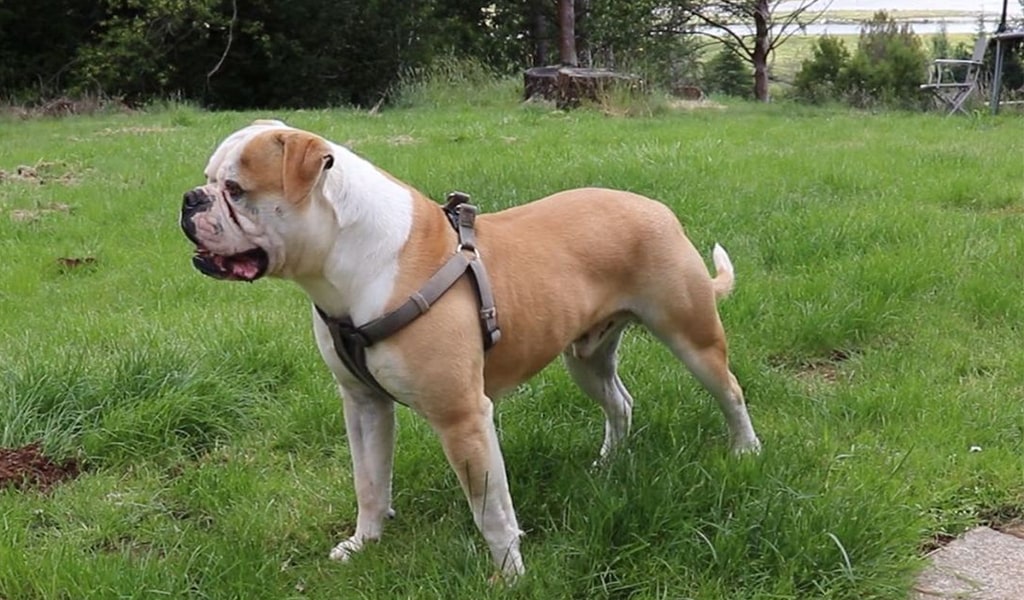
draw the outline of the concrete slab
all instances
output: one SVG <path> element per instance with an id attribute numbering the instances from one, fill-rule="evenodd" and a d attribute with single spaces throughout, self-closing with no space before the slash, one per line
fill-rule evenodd
<path id="1" fill-rule="evenodd" d="M 919 575 L 910 600 L 1024 600 L 1024 538 L 999 532 L 987 527 L 978 527 L 933 553 L 930 558 L 930 565 Z"/>

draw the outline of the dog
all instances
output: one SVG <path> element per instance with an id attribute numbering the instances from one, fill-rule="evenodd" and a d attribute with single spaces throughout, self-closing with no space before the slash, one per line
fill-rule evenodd
<path id="1" fill-rule="evenodd" d="M 611 454 L 630 430 L 633 400 L 618 375 L 616 353 L 624 327 L 636 321 L 647 327 L 696 377 L 717 400 L 724 415 L 734 452 L 757 452 L 760 447 L 740 387 L 728 366 L 726 337 L 715 304 L 734 288 L 734 266 L 718 244 L 711 253 L 717 274 L 713 278 L 673 212 L 662 203 L 627 191 L 592 188 L 571 190 L 475 219 L 460 210 L 449 215 L 434 201 L 344 147 L 278 121 L 259 120 L 223 139 L 206 164 L 205 183 L 185 193 L 179 223 L 195 247 L 192 264 L 203 274 L 222 280 L 254 281 L 263 277 L 290 278 L 309 294 L 316 343 L 341 392 L 358 506 L 355 533 L 332 548 L 330 558 L 345 561 L 368 542 L 380 539 L 385 519 L 394 515 L 391 505 L 396 402 L 406 405 L 425 419 L 438 435 L 496 565 L 497 576 L 513 579 L 524 572 L 518 525 L 493 419 L 493 402 L 561 355 L 572 379 L 604 409 L 605 429 L 600 458 Z M 383 338 L 361 346 L 361 367 L 346 360 L 332 323 L 367 324 L 400 306 L 413 306 L 420 314 Z M 423 285 L 457 256 L 486 269 L 482 275 L 466 267 L 435 300 L 421 302 Z"/>

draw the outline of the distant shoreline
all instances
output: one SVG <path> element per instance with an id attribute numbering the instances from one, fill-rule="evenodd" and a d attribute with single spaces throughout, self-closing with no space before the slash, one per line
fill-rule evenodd
<path id="1" fill-rule="evenodd" d="M 977 11 L 951 10 L 903 10 L 896 9 L 884 11 L 896 22 L 908 21 L 975 20 L 983 16 L 987 21 L 993 17 L 992 13 Z M 869 10 L 827 10 L 823 15 L 822 19 L 837 22 L 859 22 L 870 20 L 877 11 Z M 995 15 L 996 19 L 1000 15 Z"/>

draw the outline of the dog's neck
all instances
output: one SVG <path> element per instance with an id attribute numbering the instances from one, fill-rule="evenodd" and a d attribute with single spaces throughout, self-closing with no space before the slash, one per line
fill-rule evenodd
<path id="1" fill-rule="evenodd" d="M 343 147 L 335 146 L 335 166 L 325 174 L 323 193 L 334 208 L 336 220 L 331 246 L 326 248 L 322 268 L 316 274 L 294 278 L 307 293 L 313 302 L 332 317 L 349 316 L 357 323 L 362 323 L 382 314 L 394 289 L 399 267 L 399 256 L 409 237 L 413 227 L 414 203 L 419 199 L 418 194 Z"/>

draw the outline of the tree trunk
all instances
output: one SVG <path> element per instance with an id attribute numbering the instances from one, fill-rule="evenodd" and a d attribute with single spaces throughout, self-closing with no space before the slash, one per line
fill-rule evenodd
<path id="1" fill-rule="evenodd" d="M 533 65 L 538 66 L 549 65 L 549 20 L 545 14 L 542 0 L 532 0 L 530 4 L 530 22 L 531 34 L 534 42 L 533 51 Z"/>
<path id="2" fill-rule="evenodd" d="M 590 33 L 588 29 L 588 24 L 590 16 L 590 4 L 591 0 L 574 0 L 574 39 L 576 50 L 576 54 L 579 64 L 576 66 L 581 66 L 589 68 L 593 67 L 593 60 L 592 51 L 589 41 Z"/>
<path id="3" fill-rule="evenodd" d="M 754 96 L 756 100 L 763 102 L 769 102 L 768 75 L 767 58 L 768 60 L 769 35 L 768 20 L 770 13 L 768 0 L 757 0 L 754 12 L 755 30 L 754 46 L 752 59 L 754 71 Z"/>
<path id="4" fill-rule="evenodd" d="M 576 51 L 575 34 L 575 13 L 574 0 L 559 0 L 559 19 L 560 33 L 559 37 L 560 43 L 560 61 L 563 66 L 577 67 L 579 63 Z"/>

